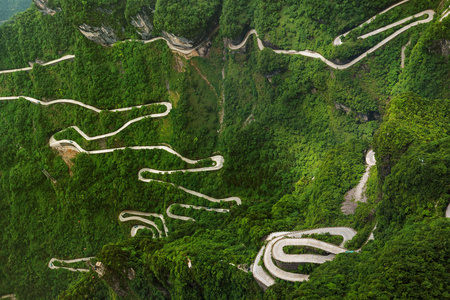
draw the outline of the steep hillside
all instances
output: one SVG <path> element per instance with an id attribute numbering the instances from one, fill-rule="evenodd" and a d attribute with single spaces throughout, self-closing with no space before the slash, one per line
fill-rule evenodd
<path id="1" fill-rule="evenodd" d="M 42 0 L 0 27 L 0 228 L 0 296 L 14 294 L 17 299 L 290 299 L 449 298 L 450 249 L 449 187 L 450 1 L 363 1 L 359 3 L 330 1 L 317 5 L 316 1 L 92 0 L 80 1 Z"/>

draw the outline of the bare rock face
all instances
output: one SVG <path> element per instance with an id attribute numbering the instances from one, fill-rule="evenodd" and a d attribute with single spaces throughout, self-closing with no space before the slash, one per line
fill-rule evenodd
<path id="1" fill-rule="evenodd" d="M 182 37 L 178 37 L 171 33 L 170 33 L 163 31 L 162 30 L 162 35 L 173 45 L 180 48 L 186 49 L 190 49 L 194 47 L 195 43 L 195 41 Z"/>
<path id="2" fill-rule="evenodd" d="M 351 112 L 352 110 L 348 107 L 347 107 L 342 104 L 335 102 L 335 107 L 337 110 L 341 110 L 347 113 L 347 114 Z"/>
<path id="3" fill-rule="evenodd" d="M 33 1 L 39 10 L 45 15 L 53 15 L 57 12 L 61 11 L 60 7 L 55 10 L 49 8 L 48 4 L 48 0 L 33 0 Z"/>
<path id="4" fill-rule="evenodd" d="M 356 114 L 360 121 L 365 122 L 366 122 L 374 120 L 379 120 L 381 117 L 379 113 L 375 111 L 371 111 L 367 114 L 363 114 L 363 113 L 356 112 Z M 347 114 L 351 113 L 352 111 L 352 109 L 342 104 L 335 102 L 335 109 L 343 111 Z"/>
<path id="5" fill-rule="evenodd" d="M 444 39 L 440 39 L 442 40 L 434 41 L 434 42 L 432 46 L 428 48 L 429 52 L 435 54 L 441 55 L 448 59 L 448 58 L 450 54 L 450 40 Z"/>
<path id="6" fill-rule="evenodd" d="M 130 280 L 134 280 L 136 276 L 136 273 L 134 269 L 133 268 L 129 268 L 127 272 L 127 278 Z"/>
<path id="7" fill-rule="evenodd" d="M 136 31 L 140 34 L 143 40 L 148 40 L 152 38 L 153 25 L 149 16 L 145 13 L 139 13 L 135 16 L 130 18 L 132 19 L 131 24 L 132 26 L 136 27 Z"/>
<path id="8" fill-rule="evenodd" d="M 79 29 L 82 34 L 90 40 L 98 44 L 105 46 L 109 46 L 115 43 L 119 40 L 114 31 L 111 27 L 106 26 L 102 25 L 101 27 L 97 27 L 91 26 L 87 24 L 83 24 L 77 27 L 79 28 Z"/>

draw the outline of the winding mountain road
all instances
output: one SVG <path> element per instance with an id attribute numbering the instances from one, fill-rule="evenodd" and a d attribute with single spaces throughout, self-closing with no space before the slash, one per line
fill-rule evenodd
<path id="1" fill-rule="evenodd" d="M 158 113 L 147 115 L 133 119 L 127 122 L 117 130 L 109 133 L 92 137 L 89 136 L 78 127 L 76 126 L 71 126 L 65 129 L 72 128 L 78 132 L 83 138 L 90 141 L 95 140 L 106 138 L 113 136 L 119 133 L 131 125 L 144 119 L 149 118 L 158 118 L 163 117 L 168 115 L 172 109 L 172 104 L 169 102 L 161 102 L 144 105 L 123 108 L 108 110 L 106 109 L 102 110 L 90 105 L 85 104 L 79 101 L 68 99 L 60 99 L 46 102 L 31 97 L 25 96 L 11 96 L 9 97 L 0 97 L 0 101 L 5 101 L 23 99 L 35 104 L 46 106 L 57 104 L 71 104 L 80 106 L 88 109 L 93 111 L 97 113 L 101 113 L 102 111 L 117 112 L 121 112 L 130 111 L 135 108 L 138 109 L 143 107 L 156 106 L 162 105 L 166 107 L 166 111 L 162 113 Z M 52 137 L 51 140 L 54 145 L 57 142 L 59 142 Z M 87 152 L 80 147 L 79 146 L 79 151 L 83 152 Z"/>
<path id="2" fill-rule="evenodd" d="M 346 242 L 354 238 L 357 233 L 354 229 L 347 227 L 331 227 L 327 228 L 322 228 L 290 232 L 275 232 L 270 234 L 266 239 L 267 244 L 263 246 L 257 256 L 252 266 L 253 275 L 257 282 L 264 290 L 275 283 L 274 277 L 287 281 L 294 282 L 301 282 L 309 279 L 309 275 L 289 272 L 283 269 L 292 270 L 296 270 L 300 264 L 309 263 L 321 264 L 334 259 L 335 255 L 349 251 L 343 247 Z M 284 252 L 284 247 L 288 246 L 305 246 L 326 251 L 329 255 L 303 254 L 288 254 Z M 339 246 L 335 245 L 311 238 L 303 238 L 304 235 L 317 234 L 327 234 L 343 236 L 343 240 Z M 374 151 L 369 150 L 365 157 L 367 165 L 366 174 L 376 162 Z M 367 240 L 361 248 L 351 252 L 359 252 L 369 241 L 374 239 L 373 231 L 376 229 L 376 224 Z M 265 269 L 259 265 L 261 258 L 263 262 Z"/>
<path id="3" fill-rule="evenodd" d="M 296 264 L 297 266 L 301 263 L 314 263 L 321 264 L 327 261 L 334 259 L 335 254 L 343 253 L 347 251 L 346 249 L 335 245 L 318 240 L 309 238 L 284 238 L 286 239 L 281 239 L 274 243 L 272 250 L 272 257 L 275 261 L 292 264 Z M 306 254 L 286 254 L 283 248 L 288 246 L 305 246 L 323 250 L 332 254 L 327 256 L 322 255 Z"/>
<path id="4" fill-rule="evenodd" d="M 55 65 L 61 62 L 70 60 L 70 61 L 74 59 L 75 57 L 75 55 L 67 55 L 60 58 L 46 63 L 45 63 L 39 65 L 46 66 L 50 66 Z M 7 70 L 0 71 L 0 74 L 4 74 L 18 72 L 25 71 L 29 71 L 33 69 L 33 67 L 25 67 L 27 68 L 23 68 Z"/>
<path id="5" fill-rule="evenodd" d="M 78 268 L 62 267 L 55 266 L 54 263 L 55 262 L 70 264 L 78 262 L 85 262 L 90 260 L 91 259 L 96 258 L 94 257 L 88 257 L 86 258 L 75 259 L 69 260 L 62 260 L 54 258 L 53 258 L 49 261 L 48 266 L 51 269 L 66 269 L 73 272 L 89 272 L 89 269 Z"/>
<path id="6" fill-rule="evenodd" d="M 291 270 L 297 269 L 298 265 L 306 263 L 316 263 L 320 264 L 333 259 L 336 254 L 351 252 L 360 252 L 361 248 L 354 251 L 349 251 L 343 247 L 345 243 L 353 238 L 357 233 L 354 229 L 347 227 L 331 227 L 329 228 L 320 228 L 316 229 L 291 232 L 276 232 L 269 235 L 266 239 L 267 244 L 263 246 L 257 255 L 251 269 L 254 277 L 258 283 L 264 290 L 275 283 L 275 278 L 293 282 L 301 282 L 309 279 L 309 275 L 289 272 L 284 270 L 275 264 L 275 262 Z M 305 254 L 286 254 L 283 248 L 288 246 L 305 246 L 320 249 L 330 253 L 327 255 Z M 301 238 L 305 235 L 316 234 L 327 234 L 343 236 L 343 242 L 338 246 L 311 238 Z M 375 226 L 364 246 L 370 240 L 374 240 L 373 231 L 377 227 Z M 259 264 L 262 259 L 265 269 Z"/>
<path id="7" fill-rule="evenodd" d="M 176 215 L 170 212 L 173 205 L 178 205 L 181 207 L 190 209 L 201 210 L 211 211 L 221 213 L 227 213 L 231 210 L 227 209 L 219 209 L 206 207 L 200 206 L 188 205 L 184 204 L 174 203 L 175 204 L 171 204 L 166 210 L 166 213 L 169 218 L 178 219 L 184 221 L 195 221 L 195 219 L 189 217 Z"/>
<path id="8" fill-rule="evenodd" d="M 122 222 L 135 221 L 139 221 L 147 224 L 153 227 L 158 233 L 160 238 L 164 236 L 162 230 L 159 229 L 158 225 L 154 222 L 150 220 L 142 217 L 150 217 L 159 218 L 163 224 L 163 228 L 165 236 L 167 236 L 169 231 L 168 230 L 163 215 L 159 214 L 142 212 L 130 210 L 124 210 L 119 215 L 119 220 Z M 151 229 L 145 226 L 140 225 L 138 226 L 134 226 L 131 230 L 131 236 L 134 237 L 139 230 L 144 229 Z M 125 215 L 132 215 L 129 217 L 125 217 Z M 155 237 L 154 231 L 153 236 Z"/>
<path id="9" fill-rule="evenodd" d="M 397 3 L 389 7 L 371 18 L 365 22 L 361 24 L 357 27 L 347 32 L 336 37 L 332 44 L 335 46 L 337 46 L 342 44 L 341 37 L 344 37 L 354 30 L 358 28 L 362 28 L 363 26 L 368 24 L 375 20 L 377 17 L 378 16 L 383 14 L 398 6 L 408 2 L 411 0 L 404 0 L 402 1 Z M 388 29 L 397 26 L 392 26 L 392 24 L 387 26 L 390 27 L 386 29 Z"/>
<path id="10" fill-rule="evenodd" d="M 332 235 L 341 235 L 343 238 L 342 246 L 347 241 L 355 236 L 357 232 L 350 228 L 344 227 L 338 227 L 334 228 L 321 228 L 317 229 L 286 233 L 282 232 L 272 234 L 266 239 L 268 242 L 265 248 L 263 259 L 264 265 L 271 275 L 277 278 L 293 282 L 308 280 L 309 275 L 287 272 L 275 265 L 273 258 L 273 249 L 275 244 L 282 239 L 287 239 L 286 245 L 294 245 L 300 241 L 298 241 L 303 235 L 314 234 L 323 234 L 328 233 Z M 294 257 L 296 263 L 300 263 L 301 259 L 303 259 L 303 263 L 310 262 L 307 257 L 297 258 L 299 257 Z M 276 254 L 280 256 L 280 253 Z M 254 264 L 257 264 L 256 260 Z"/>
<path id="11" fill-rule="evenodd" d="M 275 284 L 275 280 L 271 276 L 293 282 L 308 280 L 309 275 L 286 272 L 274 264 L 274 260 L 285 263 L 297 264 L 304 263 L 323 263 L 333 259 L 335 254 L 343 253 L 347 251 L 342 245 L 356 235 L 356 231 L 350 228 L 342 227 L 324 228 L 294 232 L 281 232 L 273 233 L 266 239 L 269 243 L 261 248 L 252 267 L 252 271 L 255 278 L 266 287 Z M 365 38 L 372 36 L 409 21 L 427 15 L 426 19 L 416 21 L 398 30 L 370 49 L 347 64 L 339 65 L 328 60 L 317 52 L 306 50 L 302 51 L 290 50 L 273 50 L 276 54 L 299 55 L 319 59 L 331 67 L 337 69 L 346 69 L 357 63 L 402 33 L 415 26 L 433 21 L 434 10 L 427 10 L 376 30 L 360 37 Z M 96 154 L 108 153 L 129 148 L 133 150 L 163 150 L 177 156 L 189 164 L 197 164 L 200 160 L 187 159 L 169 147 L 165 146 L 140 146 L 88 151 L 80 147 L 76 142 L 69 140 L 57 140 L 52 136 L 49 143 L 52 148 L 63 147 L 68 145 L 83 153 Z M 153 217 L 161 219 L 166 237 L 168 232 L 163 215 L 133 211 L 122 211 L 119 216 L 120 222 L 140 221 L 153 227 L 162 238 L 163 232 L 156 223 L 143 217 Z M 138 174 L 139 180 L 145 182 L 162 181 L 144 178 L 142 174 L 146 172 L 157 174 L 172 174 L 176 172 L 200 172 L 220 170 L 223 166 L 224 160 L 222 156 L 217 155 L 210 158 L 213 162 L 213 166 L 193 169 L 172 170 L 164 171 L 146 168 L 140 170 Z M 72 126 L 85 140 L 95 140 L 113 136 L 117 134 L 132 124 L 146 118 L 157 118 L 167 116 L 173 107 L 168 101 L 149 105 L 165 105 L 167 109 L 164 113 L 154 114 L 134 119 L 126 123 L 119 129 L 110 133 L 93 137 L 88 136 L 76 126 Z M 33 103 L 46 106 L 61 103 L 78 105 L 96 112 L 100 114 L 102 110 L 75 100 L 62 99 L 46 102 L 24 96 L 14 96 L 10 97 L 0 97 L 0 101 L 16 100 L 22 98 Z M 307 254 L 294 255 L 286 254 L 283 249 L 287 246 L 305 246 L 318 248 L 331 254 L 326 256 Z M 300 238 L 304 235 L 315 233 L 319 234 L 328 233 L 335 235 L 341 235 L 344 240 L 340 246 L 335 245 L 308 238 Z M 174 203 L 167 208 L 166 213 L 171 218 L 187 221 L 195 221 L 191 218 L 177 215 L 171 213 L 171 206 L 176 205 L 191 209 L 202 209 L 222 213 L 230 212 L 228 209 L 217 209 L 198 206 Z M 62 268 L 74 272 L 89 272 L 88 269 L 55 266 L 54 262 L 70 264 L 89 260 L 94 257 L 69 260 L 63 260 L 52 258 L 48 264 L 49 269 L 57 269 Z M 241 205 L 241 199 L 237 197 L 218 199 L 172 184 L 174 186 L 188 193 L 205 199 L 212 202 L 233 201 Z M 230 50 L 238 50 L 245 45 L 252 34 L 256 36 L 259 49 L 261 50 L 265 48 L 255 29 L 251 30 L 246 36 L 243 42 L 237 45 L 229 45 Z M 163 37 L 159 37 L 148 41 L 143 41 L 144 44 L 150 43 L 160 40 L 165 40 L 169 48 L 183 54 L 189 54 L 196 50 L 199 46 L 192 49 L 182 49 L 172 45 L 168 40 Z M 75 55 L 67 55 L 59 59 L 43 64 L 42 66 L 54 65 L 63 61 L 75 59 Z M 32 66 L 27 68 L 0 71 L 1 74 L 32 70 Z M 154 232 L 151 228 L 137 224 L 130 232 L 133 237 L 138 230 L 146 228 Z M 366 159 L 369 166 L 375 164 L 375 159 L 372 152 Z M 335 38 L 334 45 L 342 44 L 341 38 L 350 32 L 348 32 Z M 110 110 L 111 112 L 130 111 L 133 107 Z M 405 0 L 392 6 L 380 14 L 409 1 Z M 447 8 L 440 20 L 448 16 L 450 12 Z M 259 264 L 261 258 L 270 275 Z M 450 218 L 450 204 L 446 211 L 446 216 Z M 369 23 L 376 17 L 376 15 L 361 25 Z M 368 238 L 373 240 L 373 232 Z M 129 218 L 124 215 L 131 215 Z M 135 106 L 139 108 L 143 106 Z"/>
<path id="12" fill-rule="evenodd" d="M 134 108 L 141 108 L 145 106 L 160 105 L 166 106 L 166 111 L 162 113 L 158 113 L 136 118 L 127 122 L 117 130 L 109 133 L 92 137 L 89 136 L 76 126 L 71 126 L 57 133 L 61 133 L 69 128 L 75 129 L 85 140 L 96 140 L 114 136 L 128 127 L 133 124 L 147 118 L 158 118 L 167 116 L 173 108 L 171 102 L 162 102 L 123 108 L 107 110 L 103 110 L 76 100 L 68 99 L 60 99 L 46 102 L 27 96 L 10 96 L 8 97 L 0 97 L 0 101 L 8 101 L 24 99 L 34 104 L 46 106 L 57 104 L 68 104 L 77 105 L 93 111 L 99 113 L 103 111 L 118 112 L 130 111 Z M 162 174 L 172 174 L 178 172 L 186 173 L 187 172 L 204 172 L 221 170 L 225 161 L 222 155 L 216 155 L 209 158 L 212 162 L 212 166 L 189 169 L 167 170 L 159 170 L 147 168 L 141 169 L 138 173 L 138 180 L 145 182 L 149 182 L 154 181 L 169 184 L 184 191 L 189 194 L 217 203 L 224 202 L 236 202 L 238 206 L 242 203 L 241 199 L 237 197 L 230 197 L 221 199 L 217 199 L 189 189 L 169 183 L 158 180 L 149 179 L 142 176 L 143 173 Z M 61 149 L 68 147 L 76 151 L 88 154 L 100 154 L 111 153 L 115 151 L 122 151 L 126 149 L 137 150 L 163 150 L 178 157 L 185 162 L 194 165 L 205 159 L 193 160 L 185 157 L 180 154 L 168 146 L 141 146 L 123 147 L 89 151 L 84 149 L 75 141 L 66 139 L 57 140 L 54 134 L 49 140 L 49 147 L 57 149 Z M 180 204 L 179 205 L 186 208 L 201 209 L 224 213 L 230 211 L 227 209 L 212 209 L 205 207 Z M 179 216 L 169 213 L 172 205 L 167 208 L 168 217 L 176 219 L 194 221 L 194 219 L 187 217 Z M 132 237 L 136 234 L 137 230 L 142 229 L 142 227 L 137 227 L 132 229 Z M 155 227 L 161 237 L 161 231 L 153 224 L 145 222 Z M 131 220 L 139 217 L 131 217 L 126 220 Z M 118 218 L 124 218 L 122 214 Z M 141 217 L 139 220 L 144 221 Z M 139 212 L 134 213 L 139 214 Z"/>
<path id="13" fill-rule="evenodd" d="M 337 64 L 327 59 L 320 54 L 316 52 L 308 50 L 299 51 L 295 50 L 273 50 L 276 54 L 299 55 L 319 59 L 332 68 L 341 70 L 349 68 L 357 63 L 363 59 L 369 54 L 374 52 L 402 33 L 415 26 L 422 24 L 427 23 L 432 21 L 435 13 L 433 10 L 427 10 L 414 16 L 421 15 L 429 15 L 426 19 L 416 21 L 398 30 L 373 47 L 368 50 L 350 62 L 345 64 Z M 237 50 L 243 47 L 246 43 L 250 35 L 254 34 L 257 38 L 258 48 L 262 51 L 265 47 L 256 30 L 252 29 L 246 36 L 243 42 L 237 45 L 229 45 L 230 50 Z M 378 34 L 379 32 L 375 31 L 366 37 Z"/>
<path id="14" fill-rule="evenodd" d="M 429 9 L 383 27 L 357 38 L 364 39 L 370 37 L 407 22 L 415 18 L 419 18 L 426 15 L 429 16 L 425 19 L 416 21 L 398 30 L 373 47 L 368 50 L 349 63 L 340 65 L 328 60 L 320 54 L 316 52 L 308 50 L 299 51 L 295 50 L 273 50 L 276 54 L 300 55 L 321 60 L 329 66 L 335 69 L 347 69 L 363 59 L 369 54 L 377 50 L 402 33 L 415 26 L 431 22 L 435 14 L 433 10 Z M 114 45 L 125 42 L 140 42 L 144 44 L 152 43 L 160 40 L 164 40 L 169 48 L 174 51 L 184 55 L 188 55 L 192 53 L 202 46 L 201 44 L 189 49 L 180 48 L 171 44 L 169 40 L 163 37 L 157 37 L 150 40 L 144 40 L 130 39 L 118 42 Z M 265 47 L 259 37 L 257 31 L 253 29 L 249 31 L 243 41 L 237 45 L 229 44 L 229 49 L 233 50 L 237 50 L 241 48 L 246 44 L 248 39 L 252 34 L 256 35 L 259 49 L 263 50 Z M 361 27 L 372 22 L 378 16 L 385 13 L 398 6 L 410 1 L 411 0 L 404 0 L 389 7 L 358 26 Z M 55 65 L 63 61 L 71 60 L 75 59 L 75 55 L 67 55 L 58 59 L 42 64 L 42 66 L 46 66 Z M 333 40 L 333 45 L 338 46 L 343 44 L 341 38 L 347 35 L 355 29 L 353 29 L 340 35 Z M 33 70 L 31 66 L 25 68 L 0 71 L 0 74 L 12 73 L 16 72 Z M 450 14 L 450 7 L 441 14 L 440 22 Z"/>
<path id="15" fill-rule="evenodd" d="M 327 59 L 320 54 L 316 52 L 308 50 L 299 51 L 295 50 L 273 50 L 276 54 L 300 55 L 321 60 L 330 67 L 341 70 L 346 69 L 354 65 L 363 59 L 369 54 L 377 50 L 404 32 L 415 26 L 431 22 L 435 14 L 433 10 L 429 9 L 384 27 L 378 29 L 362 36 L 358 38 L 364 39 L 378 34 L 391 28 L 398 26 L 415 18 L 419 18 L 426 15 L 427 19 L 422 19 L 409 24 L 399 29 L 376 45 L 365 52 L 350 62 L 345 64 L 337 64 Z M 243 47 L 247 42 L 250 36 L 254 34 L 257 39 L 258 48 L 262 51 L 265 47 L 256 30 L 254 29 L 249 31 L 243 41 L 237 45 L 228 45 L 229 49 L 233 50 L 237 50 Z M 371 22 L 379 15 L 385 13 L 393 8 L 409 1 L 410 0 L 404 0 L 392 6 L 371 18 L 359 26 L 360 27 Z M 337 46 L 342 44 L 341 37 L 346 35 L 352 31 L 352 30 L 337 37 L 332 43 Z M 445 11 L 441 20 L 447 16 L 450 12 Z"/>

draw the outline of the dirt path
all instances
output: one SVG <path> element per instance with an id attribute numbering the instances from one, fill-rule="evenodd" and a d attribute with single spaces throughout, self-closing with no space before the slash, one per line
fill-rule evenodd
<path id="1" fill-rule="evenodd" d="M 405 66 L 405 51 L 407 47 L 411 45 L 411 39 L 410 39 L 407 44 L 403 45 L 401 51 L 401 68 L 403 69 Z"/>
<path id="2" fill-rule="evenodd" d="M 366 169 L 357 186 L 346 193 L 345 197 L 344 195 L 345 200 L 342 205 L 341 210 L 346 215 L 354 214 L 357 206 L 357 202 L 367 202 L 367 198 L 365 194 L 366 184 L 369 178 L 370 172 L 371 167 L 375 165 L 376 163 L 375 157 L 375 153 L 371 150 L 366 154 Z"/>

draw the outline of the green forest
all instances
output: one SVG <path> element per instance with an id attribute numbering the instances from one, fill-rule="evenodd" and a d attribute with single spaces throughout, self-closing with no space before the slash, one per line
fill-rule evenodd
<path id="1" fill-rule="evenodd" d="M 450 298 L 450 218 L 445 216 L 450 207 L 450 16 L 444 17 L 450 6 L 450 0 L 410 0 L 391 9 L 399 0 L 322 1 L 262 0 L 123 0 L 43 1 L 55 14 L 43 14 L 34 4 L 0 0 L 0 41 L 0 297 L 13 294 L 16 299 L 445 299 Z M 272 234 L 318 230 L 337 227 L 352 230 L 351 238 L 327 233 L 311 233 L 300 236 L 344 249 L 337 254 L 309 246 L 289 246 L 282 248 L 286 255 L 331 256 L 325 263 L 304 263 L 285 271 L 292 276 L 307 275 L 309 280 L 294 282 L 274 277 L 264 258 Z M 310 50 L 339 65 L 348 63 L 399 31 L 403 31 L 348 69 L 338 70 L 318 59 L 301 55 L 279 54 L 273 50 Z M 171 40 L 148 40 L 169 35 L 196 45 L 189 53 L 167 47 Z M 358 37 L 429 9 L 434 14 L 412 19 L 362 40 Z M 347 200 L 349 194 L 366 175 L 364 201 Z M 273 284 L 263 287 L 256 273 L 258 268 L 273 278 Z M 257 30 L 240 49 L 231 50 L 232 46 L 242 43 L 251 29 Z M 369 167 L 366 158 L 370 150 L 375 151 L 376 165 Z M 87 140 L 73 126 L 91 137 L 119 132 L 109 137 Z M 47 66 L 45 63 L 72 54 L 75 58 Z M 350 31 L 339 46 L 333 45 L 336 37 Z M 348 214 L 343 206 L 350 201 L 354 209 Z M 1 72 L 32 66 L 30 71 Z M 270 257 L 271 263 L 282 269 L 277 259 Z M 87 35 L 79 27 L 84 26 L 93 32 Z M 371 23 L 359 26 L 377 14 Z M 22 97 L 37 98 L 38 104 Z M 169 102 L 170 108 L 156 103 Z M 76 150 L 75 143 L 86 151 Z M 137 149 L 152 146 L 160 149 Z"/>

